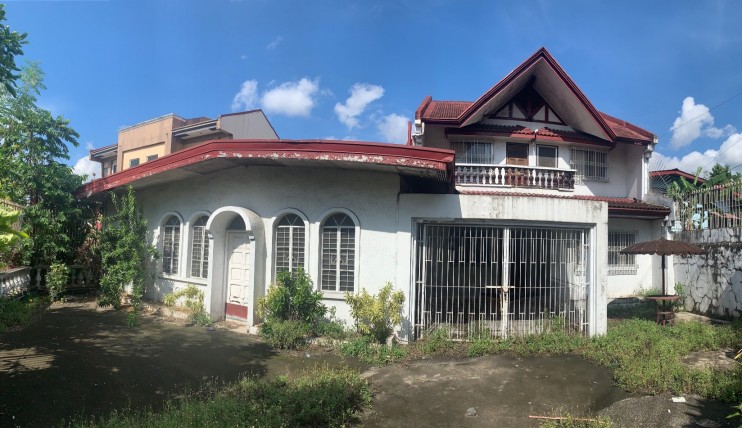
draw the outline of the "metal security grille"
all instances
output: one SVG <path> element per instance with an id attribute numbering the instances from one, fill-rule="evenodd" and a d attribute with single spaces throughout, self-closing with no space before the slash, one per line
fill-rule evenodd
<path id="1" fill-rule="evenodd" d="M 322 262 L 321 281 L 321 290 L 326 291 L 354 292 L 355 260 L 355 224 L 346 214 L 335 214 L 327 219 L 322 227 L 321 241 L 321 258 Z"/>
<path id="2" fill-rule="evenodd" d="M 586 181 L 597 181 L 608 182 L 608 166 L 607 159 L 608 153 L 604 151 L 593 150 L 574 147 L 571 147 L 570 153 L 571 157 L 570 164 L 571 168 L 576 170 L 575 180 L 579 182 Z"/>
<path id="3" fill-rule="evenodd" d="M 589 248 L 586 242 L 587 232 L 581 229 L 420 223 L 417 231 L 415 295 L 415 337 L 423 337 L 429 330 L 443 327 L 453 339 L 467 339 L 484 335 L 503 337 L 531 334 L 557 329 L 573 332 L 586 333 L 586 289 L 587 285 L 586 260 Z"/>
<path id="4" fill-rule="evenodd" d="M 455 142 L 453 145 L 457 164 L 495 164 L 494 155 L 493 144 L 488 142 Z"/>
<path id="5" fill-rule="evenodd" d="M 609 231 L 608 238 L 608 275 L 635 275 L 638 271 L 638 267 L 636 263 L 634 254 L 621 254 L 620 251 L 627 247 L 636 243 L 636 232 L 627 232 Z"/>
<path id="6" fill-rule="evenodd" d="M 177 274 L 178 268 L 180 245 L 180 221 L 174 216 L 168 220 L 164 226 L 163 249 L 163 272 L 169 274 Z"/>
<path id="7" fill-rule="evenodd" d="M 192 241 L 191 264 L 191 277 L 206 278 L 208 277 L 208 263 L 209 241 L 206 231 L 206 225 L 208 220 L 208 216 L 201 216 L 194 224 L 192 228 Z"/>
<path id="8" fill-rule="evenodd" d="M 299 268 L 303 268 L 305 263 L 305 226 L 303 221 L 297 214 L 287 214 L 277 224 L 275 234 L 275 267 L 276 273 L 284 271 L 289 272 L 296 272 Z"/>

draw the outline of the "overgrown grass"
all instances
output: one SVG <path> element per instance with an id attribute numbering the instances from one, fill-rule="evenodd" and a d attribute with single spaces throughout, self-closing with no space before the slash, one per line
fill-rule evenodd
<path id="1" fill-rule="evenodd" d="M 349 369 L 332 370 L 325 368 L 316 368 L 295 377 L 281 377 L 271 380 L 245 378 L 238 382 L 221 388 L 212 386 L 204 391 L 189 394 L 184 398 L 168 402 L 163 411 L 122 412 L 94 421 L 78 421 L 74 426 L 109 427 L 224 427 L 249 426 L 272 427 L 301 426 L 344 426 L 353 421 L 357 414 L 371 403 L 371 393 L 367 382 L 359 377 L 358 373 Z"/>
<path id="2" fill-rule="evenodd" d="M 50 300 L 46 297 L 36 296 L 26 296 L 17 300 L 0 300 L 0 334 L 10 329 L 24 326 L 28 324 L 40 313 L 48 306 Z"/>

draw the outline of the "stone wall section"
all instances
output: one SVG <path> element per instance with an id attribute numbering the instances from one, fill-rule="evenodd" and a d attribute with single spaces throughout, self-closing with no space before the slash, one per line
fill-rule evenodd
<path id="1" fill-rule="evenodd" d="M 704 255 L 686 257 L 674 256 L 673 264 L 675 280 L 683 285 L 686 296 L 684 302 L 687 309 L 697 313 L 719 316 L 734 317 L 742 317 L 742 228 L 726 228 L 722 229 L 687 231 L 676 234 L 675 239 L 695 244 L 707 250 Z"/>

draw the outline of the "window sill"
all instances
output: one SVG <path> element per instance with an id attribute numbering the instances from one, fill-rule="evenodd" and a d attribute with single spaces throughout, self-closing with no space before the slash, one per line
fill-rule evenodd
<path id="1" fill-rule="evenodd" d="M 323 299 L 328 300 L 345 300 L 345 296 L 346 292 L 329 291 L 325 291 L 319 290 L 321 291 L 323 295 Z"/>

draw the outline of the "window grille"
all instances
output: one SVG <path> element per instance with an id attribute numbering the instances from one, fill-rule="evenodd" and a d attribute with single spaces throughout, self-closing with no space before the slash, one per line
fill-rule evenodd
<path id="1" fill-rule="evenodd" d="M 577 182 L 590 181 L 595 181 L 608 182 L 608 177 L 607 171 L 608 167 L 607 159 L 608 155 L 607 152 L 587 149 L 582 148 L 572 147 L 570 163 L 571 168 L 576 170 L 575 179 Z"/>
<path id="2" fill-rule="evenodd" d="M 275 272 L 294 272 L 305 266 L 305 226 L 303 221 L 297 214 L 287 214 L 281 218 L 276 227 L 275 232 L 275 257 L 274 262 Z"/>
<path id="3" fill-rule="evenodd" d="M 635 261 L 635 255 L 631 254 L 621 254 L 620 251 L 626 247 L 632 245 L 636 242 L 636 233 L 632 232 L 624 232 L 610 231 L 608 235 L 608 275 L 633 275 L 637 274 L 638 268 Z"/>
<path id="4" fill-rule="evenodd" d="M 453 145 L 455 151 L 456 163 L 479 164 L 495 164 L 494 155 L 493 144 L 486 142 L 455 142 Z"/>
<path id="5" fill-rule="evenodd" d="M 325 221 L 322 227 L 321 244 L 321 289 L 325 291 L 354 292 L 355 257 L 355 225 L 349 216 L 342 214 L 334 214 Z"/>
<path id="6" fill-rule="evenodd" d="M 201 216 L 194 224 L 192 230 L 191 277 L 202 278 L 208 278 L 208 262 L 209 242 L 205 227 L 208 219 L 208 216 Z"/>
<path id="7" fill-rule="evenodd" d="M 163 242 L 163 273 L 172 274 L 177 274 L 178 269 L 180 238 L 180 222 L 178 218 L 172 215 L 164 225 Z"/>

